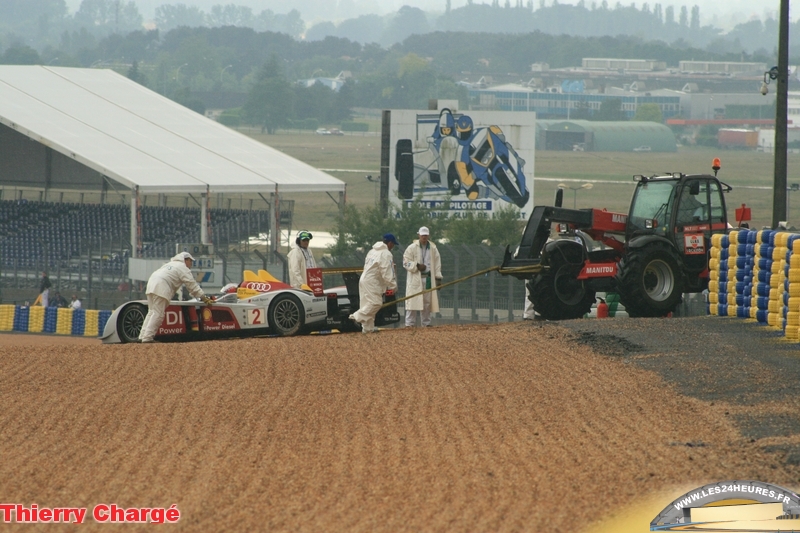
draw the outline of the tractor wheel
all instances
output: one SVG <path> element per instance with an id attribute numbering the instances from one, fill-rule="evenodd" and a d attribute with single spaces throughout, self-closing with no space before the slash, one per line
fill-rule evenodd
<path id="1" fill-rule="evenodd" d="M 683 284 L 679 259 L 674 251 L 663 245 L 652 245 L 641 249 L 634 250 L 623 257 L 619 264 L 616 280 L 621 302 L 631 317 L 662 317 L 673 311 L 682 298 Z"/>
<path id="2" fill-rule="evenodd" d="M 582 246 L 574 241 L 563 241 L 548 252 L 548 269 L 539 274 L 532 280 L 528 282 L 529 297 L 534 306 L 535 311 L 545 319 L 550 320 L 564 320 L 581 318 L 590 311 L 595 299 L 595 292 L 588 289 L 583 281 L 576 279 L 583 266 L 584 255 Z"/>
<path id="3" fill-rule="evenodd" d="M 289 294 L 283 294 L 276 297 L 270 305 L 268 315 L 269 324 L 273 331 L 280 336 L 292 336 L 297 334 L 304 325 L 305 311 L 303 306 L 299 299 L 293 295 Z"/>
<path id="4" fill-rule="evenodd" d="M 146 306 L 137 303 L 126 306 L 120 313 L 117 320 L 117 332 L 121 342 L 126 343 L 137 342 L 148 310 Z"/>

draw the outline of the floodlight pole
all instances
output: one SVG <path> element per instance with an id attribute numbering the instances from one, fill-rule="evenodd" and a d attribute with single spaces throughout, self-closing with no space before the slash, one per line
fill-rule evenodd
<path id="1" fill-rule="evenodd" d="M 789 0 L 781 0 L 780 5 L 779 28 L 779 38 L 777 74 L 775 136 L 774 167 L 773 206 L 772 228 L 777 228 L 781 221 L 787 220 L 787 125 L 789 58 Z"/>

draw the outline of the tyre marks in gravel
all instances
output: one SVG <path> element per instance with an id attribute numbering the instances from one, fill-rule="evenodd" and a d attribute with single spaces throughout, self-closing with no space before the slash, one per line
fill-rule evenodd
<path id="1" fill-rule="evenodd" d="M 655 372 L 685 395 L 698 398 L 723 409 L 724 416 L 731 420 L 743 437 L 759 445 L 763 451 L 776 454 L 780 461 L 793 466 L 800 464 L 800 344 L 787 342 L 780 333 L 748 321 L 730 318 L 708 316 L 667 319 L 607 320 L 586 320 L 562 322 L 558 325 L 573 331 L 577 342 L 588 345 L 598 353 L 620 358 L 626 363 Z"/>
<path id="2" fill-rule="evenodd" d="M 621 357 L 599 356 L 575 342 L 576 334 L 562 328 L 518 323 L 389 331 L 374 335 L 357 334 L 179 344 L 17 348 L 0 348 L 0 495 L 3 501 L 84 507 L 107 501 L 126 506 L 179 506 L 183 515 L 177 529 L 189 531 L 573 531 L 590 521 L 646 493 L 679 483 L 753 477 L 788 484 L 795 472 L 739 435 L 722 407 L 679 395 L 657 375 L 638 368 L 631 359 L 658 357 L 646 349 Z"/>

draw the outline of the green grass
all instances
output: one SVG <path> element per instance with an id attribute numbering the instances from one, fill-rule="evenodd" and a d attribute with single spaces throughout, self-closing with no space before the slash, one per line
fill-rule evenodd
<path id="1" fill-rule="evenodd" d="M 730 151 L 708 148 L 691 148 L 681 147 L 677 153 L 569 152 L 539 151 L 535 154 L 535 178 L 550 178 L 580 180 L 597 180 L 592 189 L 577 191 L 577 207 L 604 207 L 614 211 L 626 212 L 633 189 L 632 176 L 636 174 L 650 175 L 669 172 L 698 173 L 712 173 L 711 164 L 714 157 L 720 157 L 723 166 L 717 177 L 734 188 L 726 197 L 730 220 L 735 218 L 734 209 L 744 203 L 752 208 L 753 218 L 752 228 L 771 224 L 773 171 L 774 160 L 772 155 L 753 151 Z M 535 181 L 534 198 L 537 204 L 551 203 L 558 182 Z M 800 181 L 797 171 L 800 161 L 800 154 L 789 154 L 788 169 L 788 182 Z M 566 190 L 564 206 L 571 206 L 576 193 Z M 800 220 L 800 195 L 796 206 L 794 220 Z M 603 185 L 602 181 L 622 181 L 627 183 Z M 581 184 L 577 182 L 567 184 L 575 187 Z M 749 187 L 765 187 L 769 189 L 758 189 Z"/>
<path id="2" fill-rule="evenodd" d="M 563 181 L 567 186 L 576 187 L 587 181 L 593 182 L 593 188 L 566 192 L 564 207 L 601 208 L 626 213 L 634 185 L 631 177 L 635 174 L 649 175 L 670 172 L 697 173 L 710 173 L 712 159 L 719 156 L 723 162 L 719 178 L 734 188 L 726 197 L 729 219 L 735 219 L 734 209 L 745 203 L 753 209 L 752 228 L 771 224 L 772 212 L 773 155 L 753 151 L 730 151 L 700 147 L 694 148 L 681 147 L 677 153 L 587 152 L 538 151 L 535 155 L 533 188 L 535 205 L 551 204 L 558 184 Z M 379 191 L 380 135 L 373 133 L 357 133 L 340 136 L 323 136 L 308 132 L 280 132 L 274 135 L 260 134 L 258 129 L 241 128 L 242 132 L 253 138 L 317 168 L 328 169 L 328 173 L 347 184 L 347 204 L 364 207 L 377 205 Z M 293 229 L 305 228 L 320 231 L 332 230 L 340 212 L 333 199 L 323 193 L 308 194 L 288 194 L 283 197 L 295 201 Z M 264 208 L 264 201 L 256 195 L 238 195 L 226 194 L 222 203 L 217 205 L 218 195 L 212 195 L 212 207 L 248 208 L 251 199 L 255 208 Z M 50 191 L 47 200 L 100 202 L 99 193 L 81 193 L 73 191 Z M 800 182 L 800 154 L 790 153 L 788 157 L 788 184 Z M 800 227 L 800 194 L 790 192 L 790 222 Z M 188 199 L 184 196 L 170 196 L 165 199 L 169 206 L 198 206 L 199 198 Z M 130 200 L 124 195 L 118 198 L 111 192 L 107 201 L 128 204 Z M 25 199 L 40 200 L 38 190 L 23 191 Z M 157 205 L 158 197 L 154 195 L 141 199 L 147 205 Z M 12 191 L 7 191 L 6 199 L 11 199 Z M 366 175 L 371 175 L 375 181 L 367 181 Z M 528 176 L 532 165 L 528 162 Z"/>
<path id="3" fill-rule="evenodd" d="M 677 153 L 583 152 L 536 151 L 534 166 L 534 201 L 536 205 L 551 204 L 558 184 L 562 180 L 570 186 L 578 186 L 585 181 L 594 181 L 592 190 L 566 191 L 564 207 L 572 207 L 574 198 L 577 208 L 597 207 L 626 213 L 634 185 L 631 177 L 636 174 L 650 175 L 669 172 L 698 173 L 711 173 L 711 162 L 714 157 L 720 157 L 722 162 L 719 178 L 734 188 L 726 197 L 729 218 L 734 219 L 734 209 L 745 203 L 753 209 L 752 228 L 770 224 L 772 207 L 773 155 L 753 151 L 728 151 L 716 149 L 681 147 Z M 328 172 L 347 183 L 347 203 L 361 207 L 374 206 L 378 200 L 378 183 L 366 181 L 365 175 L 371 174 L 375 180 L 379 177 L 380 157 L 380 136 L 373 134 L 357 134 L 341 136 L 322 136 L 309 133 L 281 133 L 274 135 L 250 134 L 256 139 L 318 168 L 356 170 L 356 172 Z M 325 231 L 332 228 L 338 214 L 338 208 L 326 194 L 285 195 L 296 201 L 293 228 L 303 227 Z M 800 154 L 788 154 L 788 183 L 800 182 Z M 800 223 L 800 194 L 790 193 L 790 217 Z M 744 188 L 745 186 L 770 188 L 766 189 Z"/>

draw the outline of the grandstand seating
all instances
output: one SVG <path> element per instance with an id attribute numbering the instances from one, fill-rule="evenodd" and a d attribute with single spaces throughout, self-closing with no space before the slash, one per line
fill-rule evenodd
<path id="1" fill-rule="evenodd" d="M 0 264 L 3 268 L 40 269 L 71 268 L 76 260 L 101 253 L 100 266 L 104 272 L 122 274 L 127 268 L 127 260 L 130 254 L 130 207 L 125 205 L 56 203 L 16 200 L 0 202 Z M 143 257 L 169 257 L 174 254 L 176 242 L 200 242 L 200 208 L 142 207 Z M 269 217 L 267 212 L 253 211 L 210 209 L 212 239 L 217 246 L 225 246 L 268 231 Z"/>

